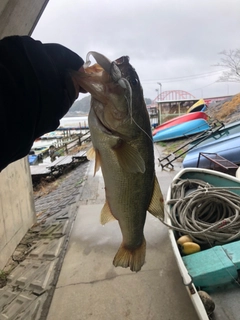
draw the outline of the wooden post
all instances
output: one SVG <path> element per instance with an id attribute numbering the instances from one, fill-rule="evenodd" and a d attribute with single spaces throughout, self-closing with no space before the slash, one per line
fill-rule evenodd
<path id="1" fill-rule="evenodd" d="M 68 153 L 67 142 L 66 144 L 65 142 L 65 151 L 67 155 Z"/>
<path id="2" fill-rule="evenodd" d="M 79 134 L 78 139 L 78 145 L 81 146 L 81 134 Z"/>

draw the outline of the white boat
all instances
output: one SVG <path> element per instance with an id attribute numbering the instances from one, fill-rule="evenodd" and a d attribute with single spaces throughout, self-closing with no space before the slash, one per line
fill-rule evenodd
<path id="1" fill-rule="evenodd" d="M 34 142 L 32 146 L 31 150 L 33 150 L 36 155 L 42 153 L 46 152 L 49 148 L 50 146 L 56 144 L 54 143 L 58 143 L 57 142 L 56 138 L 55 140 L 48 141 L 44 141 L 40 140 Z"/>
<path id="2" fill-rule="evenodd" d="M 64 133 L 60 131 L 59 132 L 55 131 L 51 132 L 45 134 L 41 136 L 41 140 L 47 140 L 60 139 L 64 138 Z"/>
<path id="3" fill-rule="evenodd" d="M 235 177 L 216 171 L 198 168 L 187 168 L 181 170 L 174 178 L 172 183 L 168 190 L 165 221 L 169 228 L 169 235 L 174 253 L 183 281 L 183 285 L 186 289 L 198 315 L 199 319 L 204 320 L 240 320 L 240 287 L 239 283 L 240 267 L 240 218 L 238 218 L 240 207 L 240 180 Z M 186 249 L 189 243 L 185 244 L 185 255 L 183 252 L 183 247 L 176 242 L 183 235 L 189 235 L 195 243 L 200 245 L 201 250 L 191 254 L 187 254 Z M 207 293 L 207 300 L 202 300 L 201 297 L 203 292 Z M 231 209 L 233 201 L 235 208 Z"/>

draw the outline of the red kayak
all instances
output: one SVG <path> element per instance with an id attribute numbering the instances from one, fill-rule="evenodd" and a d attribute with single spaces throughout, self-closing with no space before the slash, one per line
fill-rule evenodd
<path id="1" fill-rule="evenodd" d="M 208 118 L 207 114 L 204 112 L 199 111 L 197 112 L 193 112 L 182 115 L 174 118 L 170 120 L 165 122 L 162 124 L 158 126 L 153 130 L 152 135 L 154 135 L 161 130 L 177 125 L 185 122 L 197 119 L 203 119 L 207 120 Z"/>

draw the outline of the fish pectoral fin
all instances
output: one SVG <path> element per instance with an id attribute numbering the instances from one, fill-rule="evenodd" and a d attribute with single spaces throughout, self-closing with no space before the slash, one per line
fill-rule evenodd
<path id="1" fill-rule="evenodd" d="M 91 148 L 87 151 L 87 158 L 88 160 L 92 160 L 95 159 L 94 176 L 101 166 L 100 155 L 98 151 L 99 150 L 95 150 L 93 147 Z"/>
<path id="2" fill-rule="evenodd" d="M 134 249 L 129 249 L 125 247 L 123 243 L 121 245 L 113 260 L 113 264 L 115 267 L 120 266 L 124 268 L 130 267 L 130 270 L 136 272 L 140 271 L 142 266 L 145 262 L 146 248 L 146 242 L 144 237 L 142 243 L 138 248 Z"/>
<path id="3" fill-rule="evenodd" d="M 100 220 L 101 224 L 104 225 L 109 222 L 117 219 L 113 216 L 113 215 L 110 209 L 108 202 L 106 201 L 101 211 L 101 215 Z"/>
<path id="4" fill-rule="evenodd" d="M 148 211 L 157 218 L 161 220 L 165 219 L 164 218 L 164 201 L 162 193 L 160 188 L 159 183 L 156 176 L 155 175 L 154 188 L 152 198 L 149 206 Z"/>
<path id="5" fill-rule="evenodd" d="M 141 155 L 137 149 L 126 142 L 121 140 L 121 141 L 114 150 L 116 153 L 118 161 L 120 165 L 125 171 L 133 173 L 138 173 L 136 172 L 144 173 L 145 171 L 145 163 Z"/>

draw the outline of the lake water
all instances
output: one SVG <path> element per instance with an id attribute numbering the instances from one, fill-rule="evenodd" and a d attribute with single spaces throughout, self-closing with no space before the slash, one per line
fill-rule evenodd
<path id="1" fill-rule="evenodd" d="M 82 133 L 86 132 L 84 131 L 89 131 L 88 126 L 88 116 L 82 116 L 80 117 L 67 117 L 63 118 L 60 120 L 60 124 L 58 128 L 59 130 L 58 130 L 44 134 L 44 135 L 40 138 L 44 140 L 55 139 L 59 139 L 63 137 L 64 135 L 64 127 L 72 133 L 77 133 L 81 132 L 79 130 L 80 128 Z"/>
<path id="2" fill-rule="evenodd" d="M 60 126 L 63 127 L 72 127 L 76 128 L 83 127 L 88 127 L 88 116 L 83 116 L 79 117 L 65 117 L 60 120 Z"/>

